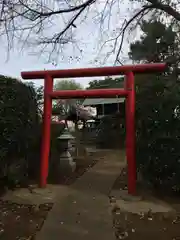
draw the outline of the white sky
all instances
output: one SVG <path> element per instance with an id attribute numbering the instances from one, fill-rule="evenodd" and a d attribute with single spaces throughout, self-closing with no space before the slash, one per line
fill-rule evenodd
<path id="1" fill-rule="evenodd" d="M 107 53 L 110 48 L 111 42 L 106 46 L 99 56 L 101 61 L 94 61 L 97 55 L 98 51 L 98 47 L 97 43 L 99 38 L 99 28 L 95 26 L 97 25 L 89 20 L 80 26 L 80 27 L 77 31 L 76 37 L 78 42 L 80 42 L 79 47 L 83 49 L 83 53 L 79 61 L 75 60 L 69 60 L 69 56 L 78 56 L 78 52 L 76 51 L 75 47 L 71 45 L 65 47 L 65 51 L 61 55 L 66 56 L 59 60 L 56 67 L 52 64 L 47 62 L 47 56 L 40 56 L 42 57 L 33 56 L 28 49 L 24 48 L 23 54 L 17 50 L 11 51 L 8 61 L 6 61 L 7 57 L 7 49 L 1 43 L 0 48 L 0 74 L 13 77 L 20 78 L 21 80 L 21 71 L 52 69 L 82 68 L 86 67 L 101 66 L 104 64 L 109 66 L 113 64 L 115 55 L 112 55 L 105 63 L 102 63 L 104 57 Z M 116 28 L 121 25 L 127 15 L 128 9 L 128 0 L 126 4 L 122 4 L 120 11 L 118 20 L 117 18 L 117 13 L 115 18 L 111 20 L 111 25 Z M 126 39 L 123 46 L 123 56 L 127 56 L 129 45 Z M 81 79 L 74 79 L 79 82 L 85 86 L 87 86 L 89 81 L 93 78 L 89 78 L 87 79 L 83 78 Z M 108 35 L 108 29 L 103 35 L 102 39 L 106 39 L 105 36 L 109 35 L 113 34 L 110 30 Z M 32 81 L 38 86 L 43 84 L 43 80 Z M 36 49 L 33 50 L 36 52 Z"/>

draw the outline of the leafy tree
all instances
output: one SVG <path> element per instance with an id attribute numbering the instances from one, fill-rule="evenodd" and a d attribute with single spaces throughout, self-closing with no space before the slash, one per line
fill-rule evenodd
<path id="1" fill-rule="evenodd" d="M 133 60 L 137 61 L 141 61 L 143 60 L 149 62 L 168 62 L 168 58 L 173 57 L 171 56 L 175 57 L 178 53 L 177 51 L 179 47 L 178 41 L 177 43 L 176 41 L 177 35 L 175 31 L 174 32 L 172 26 L 167 26 L 164 24 L 158 21 L 148 22 L 150 21 L 143 21 L 140 25 L 140 30 L 144 33 L 140 38 L 140 40 L 136 41 L 137 42 L 130 44 L 130 48 L 133 53 L 132 55 L 130 51 L 129 57 L 130 56 Z"/>
<path id="2" fill-rule="evenodd" d="M 65 100 L 56 100 L 56 101 L 53 107 L 53 112 L 58 114 L 60 119 L 65 118 L 66 118 L 68 113 L 76 104 L 81 103 L 81 100 L 75 99 L 69 99 Z M 73 80 L 61 80 L 57 82 L 56 83 L 54 87 L 55 90 L 72 90 L 83 89 L 83 86 L 79 83 L 78 83 Z"/>
<path id="3" fill-rule="evenodd" d="M 179 108 L 180 100 L 179 96 L 180 90 L 174 70 L 178 64 L 176 59 L 178 59 L 176 53 L 178 52 L 179 46 L 176 41 L 177 36 L 174 32 L 172 28 L 154 20 L 152 23 L 144 22 L 141 27 L 143 33 L 140 40 L 135 42 L 130 45 L 130 51 L 129 55 L 134 61 L 149 62 L 165 59 L 167 60 L 172 57 L 175 59 L 173 70 L 168 72 L 168 74 L 138 76 L 136 77 L 137 87 L 137 104 L 136 102 L 137 110 L 137 159 L 138 167 L 147 183 L 154 187 L 168 191 L 180 191 L 180 187 L 179 183 L 180 179 L 180 167 L 179 158 L 180 152 L 178 146 L 180 143 L 179 128 L 180 124 L 175 110 Z"/>
<path id="4" fill-rule="evenodd" d="M 142 21 L 141 25 L 140 23 L 140 28 L 143 33 L 143 35 L 141 35 L 140 40 L 135 41 L 134 43 L 130 44 L 130 49 L 129 56 L 132 60 L 140 63 L 141 62 L 147 62 L 149 63 L 154 62 L 165 62 L 170 63 L 170 64 L 174 71 L 175 69 L 173 68 L 177 68 L 177 64 L 179 59 L 180 59 L 180 44 L 178 41 L 179 35 L 174 30 L 172 25 L 168 26 L 167 26 L 159 21 L 154 20 L 156 21 L 151 22 L 147 21 Z M 172 72 L 171 70 L 170 73 Z"/>
<path id="5" fill-rule="evenodd" d="M 83 89 L 83 88 L 81 84 L 76 82 L 73 80 L 60 80 L 55 83 L 54 90 L 70 90 Z M 53 108 L 52 112 L 55 114 L 61 115 L 64 113 L 65 109 L 64 110 L 65 105 L 69 106 L 69 103 L 75 103 L 78 101 L 70 100 L 57 100 L 53 102 Z M 30 82 L 29 84 L 33 86 L 36 91 L 36 98 L 38 105 L 38 111 L 40 116 L 42 116 L 43 112 L 43 104 L 44 102 L 43 97 L 44 99 L 43 92 L 44 88 L 43 86 L 37 87 L 35 87 L 33 83 Z"/>
<path id="6" fill-rule="evenodd" d="M 124 77 L 116 78 L 114 79 L 110 77 L 108 77 L 103 80 L 94 80 L 89 82 L 89 85 L 87 89 L 98 89 L 113 88 L 123 88 L 124 81 Z"/>
<path id="7" fill-rule="evenodd" d="M 73 80 L 60 80 L 56 82 L 54 88 L 56 90 L 72 90 L 83 89 L 83 86 L 79 83 Z"/>

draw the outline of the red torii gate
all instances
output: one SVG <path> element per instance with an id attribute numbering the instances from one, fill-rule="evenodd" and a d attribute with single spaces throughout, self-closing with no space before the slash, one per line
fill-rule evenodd
<path id="1" fill-rule="evenodd" d="M 34 71 L 26 72 L 22 72 L 21 75 L 23 79 L 44 79 L 44 107 L 43 126 L 43 130 L 41 150 L 41 167 L 40 186 L 45 187 L 47 182 L 48 172 L 49 159 L 50 147 L 50 128 L 51 124 L 52 104 L 52 99 L 88 98 L 96 98 L 100 97 L 109 98 L 113 96 L 119 96 L 126 97 L 126 155 L 128 166 L 128 192 L 131 194 L 135 194 L 136 190 L 136 173 L 135 150 L 135 93 L 134 78 L 134 74 L 160 72 L 164 71 L 166 67 L 166 63 L 155 63 L 151 64 L 129 65 L 112 67 L 90 68 L 76 69 L 56 70 Z M 105 89 L 83 90 L 73 90 L 53 91 L 53 78 L 64 78 L 87 77 L 110 76 L 119 75 L 123 74 L 126 76 L 125 85 L 124 89 Z"/>

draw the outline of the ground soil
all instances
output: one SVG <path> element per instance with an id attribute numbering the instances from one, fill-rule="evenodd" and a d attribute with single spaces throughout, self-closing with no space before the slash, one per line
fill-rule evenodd
<path id="1" fill-rule="evenodd" d="M 17 204 L 10 202 L 4 201 L 0 201 L 0 239 L 3 240 L 11 240 L 15 239 L 20 240 L 33 240 L 34 238 L 35 233 L 40 229 L 47 215 L 48 211 L 52 208 L 52 204 L 44 204 L 39 206 L 33 205 L 23 205 Z"/>
<path id="2" fill-rule="evenodd" d="M 140 213 L 140 214 L 127 213 L 121 212 L 120 208 L 116 207 L 112 210 L 114 232 L 117 239 L 140 240 L 160 239 L 167 240 L 180 240 L 180 197 L 171 196 L 167 196 L 159 194 L 155 192 L 150 192 L 145 189 L 139 184 L 137 192 L 146 199 L 151 198 L 153 194 L 153 196 L 162 199 L 172 206 L 176 211 L 172 214 L 155 213 L 155 214 L 151 213 L 151 209 L 147 214 Z M 119 177 L 116 181 L 113 187 L 115 189 L 127 189 L 127 169 L 124 169 Z"/>
<path id="3" fill-rule="evenodd" d="M 36 232 L 40 230 L 47 216 L 48 212 L 52 207 L 54 203 L 50 204 L 32 205 L 26 205 L 18 204 L 8 201 L 4 201 L 0 200 L 0 240 L 11 240 L 15 239 L 20 240 L 34 240 Z M 76 171 L 68 177 L 63 177 L 59 179 L 59 183 L 63 185 L 69 185 L 76 181 L 76 179 L 83 175 L 83 174 L 97 162 L 97 160 L 92 162 L 87 166 L 77 167 Z"/>
<path id="4" fill-rule="evenodd" d="M 152 214 L 149 210 L 149 213 L 145 215 L 142 213 L 140 214 L 122 213 L 119 208 L 114 208 L 112 212 L 112 224 L 114 229 L 114 233 L 117 239 L 142 240 L 158 239 L 169 240 L 180 240 L 180 198 L 168 197 L 163 196 L 163 200 L 167 200 L 174 208 L 176 210 L 175 214 L 171 215 L 167 215 L 160 213 Z M 25 240 L 33 240 L 36 233 L 41 227 L 43 223 L 47 216 L 48 211 L 51 209 L 53 204 L 46 204 L 38 206 L 32 205 L 23 205 L 17 204 L 10 202 L 4 201 L 0 201 L 0 240 L 10 240 L 14 239 Z M 69 177 L 67 177 L 60 179 L 60 184 L 69 185 L 71 184 L 98 161 L 97 160 L 93 162 L 89 166 L 77 168 L 76 172 Z M 127 188 L 127 172 L 125 168 L 124 170 L 116 181 L 113 187 L 115 189 L 119 189 L 119 190 Z M 139 189 L 138 192 L 148 198 L 148 192 L 144 189 Z"/>

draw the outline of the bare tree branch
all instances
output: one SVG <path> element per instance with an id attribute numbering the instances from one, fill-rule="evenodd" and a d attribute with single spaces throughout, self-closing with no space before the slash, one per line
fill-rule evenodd
<path id="1" fill-rule="evenodd" d="M 170 16 L 174 17 L 176 20 L 180 21 L 180 12 L 177 11 L 176 8 L 171 7 L 170 4 L 164 4 L 164 3 L 157 0 L 148 0 L 146 1 L 154 5 L 155 8 L 160 10 L 166 13 Z"/>
<path id="2" fill-rule="evenodd" d="M 22 5 L 30 11 L 35 13 L 37 16 L 33 19 L 35 20 L 40 17 L 49 17 L 53 15 L 56 15 L 64 13 L 68 13 L 80 10 L 81 9 L 83 9 L 87 7 L 88 6 L 89 6 L 95 2 L 97 0 L 88 0 L 85 2 L 77 6 L 70 6 L 70 8 L 66 9 L 60 9 L 56 11 L 52 11 L 46 12 L 41 11 L 41 12 L 31 8 L 27 5 L 23 3 L 24 2 L 19 0 Z"/>
<path id="3" fill-rule="evenodd" d="M 120 32 L 121 38 L 121 39 L 117 53 L 115 61 L 115 64 L 118 63 L 122 64 L 121 63 L 119 59 L 120 52 L 121 52 L 124 40 L 125 33 L 130 24 L 136 19 L 137 19 L 140 15 L 142 19 L 142 14 L 144 14 L 147 10 L 155 8 L 154 7 L 154 5 L 152 4 L 150 5 L 143 6 L 143 8 L 136 13 L 130 20 L 128 20 L 123 28 L 121 34 Z"/>
<path id="4" fill-rule="evenodd" d="M 13 48 L 14 41 L 21 44 L 21 50 L 25 48 L 25 46 L 29 46 L 35 49 L 35 51 L 41 54 L 47 51 L 50 60 L 54 54 L 63 55 L 64 44 L 77 44 L 76 33 L 81 33 L 81 23 L 90 25 L 92 20 L 99 31 L 99 35 L 96 40 L 100 39 L 101 45 L 99 52 L 106 51 L 105 62 L 111 55 L 115 56 L 115 63 L 119 63 L 122 64 L 119 57 L 125 40 L 125 34 L 127 30 L 133 31 L 148 13 L 158 13 L 157 17 L 161 19 L 161 16 L 170 16 L 171 20 L 177 24 L 180 20 L 180 3 L 176 0 L 143 0 L 139 10 L 139 6 L 140 4 L 138 0 L 131 0 L 129 4 L 135 3 L 135 9 L 137 13 L 132 16 L 132 12 L 129 8 L 129 16 L 122 17 L 122 5 L 128 0 L 51 0 L 47 1 L 43 0 L 0 0 L 0 37 L 6 37 L 8 48 L 8 53 L 12 47 Z M 119 23 L 118 28 L 111 19 L 117 18 L 116 22 Z M 81 54 L 81 50 L 79 48 L 79 55 Z M 87 16 L 91 15 L 91 19 Z M 85 40 L 88 37 L 84 36 Z"/>

